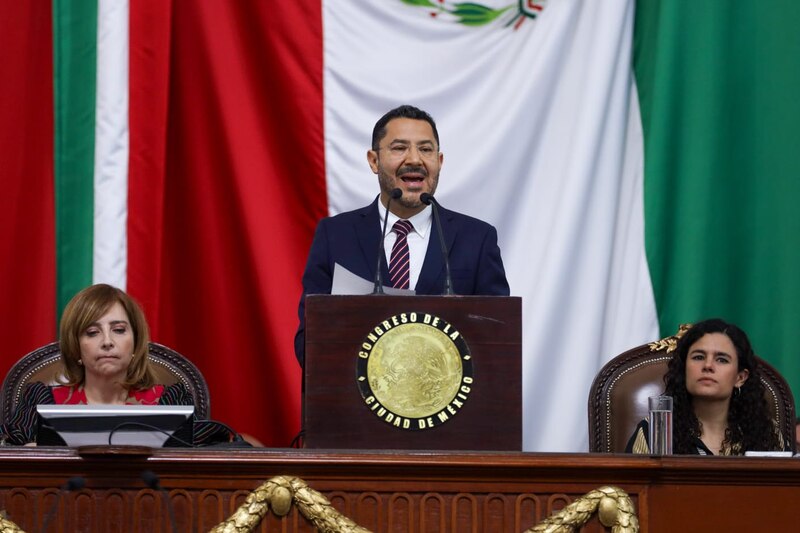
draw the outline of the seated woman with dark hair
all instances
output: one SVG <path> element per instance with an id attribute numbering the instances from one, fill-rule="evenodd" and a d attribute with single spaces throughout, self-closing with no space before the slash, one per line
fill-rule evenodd
<path id="1" fill-rule="evenodd" d="M 720 319 L 709 319 L 693 325 L 680 339 L 664 379 L 666 387 L 665 394 L 673 397 L 673 452 L 677 454 L 722 455 L 742 455 L 747 451 L 780 451 L 788 449 L 770 414 L 759 373 L 758 364 L 747 336 L 741 329 Z M 639 423 L 626 448 L 627 452 L 647 454 L 650 449 L 648 420 Z"/>
<path id="2" fill-rule="evenodd" d="M 167 386 L 156 383 L 148 358 L 149 328 L 139 305 L 123 291 L 106 284 L 97 284 L 84 289 L 74 296 L 65 308 L 61 319 L 59 340 L 64 371 L 60 386 L 48 386 L 40 382 L 29 383 L 11 419 L 0 426 L 0 434 L 7 444 L 25 445 L 36 441 L 40 418 L 36 408 L 37 404 L 102 404 L 191 405 L 195 402 L 183 383 Z M 223 425 L 208 421 L 194 421 L 194 445 L 201 445 L 230 441 L 231 435 Z"/>

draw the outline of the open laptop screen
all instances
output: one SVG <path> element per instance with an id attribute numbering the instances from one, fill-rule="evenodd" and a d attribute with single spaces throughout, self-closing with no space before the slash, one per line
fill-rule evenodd
<path id="1" fill-rule="evenodd" d="M 42 419 L 36 442 L 41 445 L 65 445 L 73 447 L 88 445 L 139 445 L 152 447 L 192 445 L 192 417 L 194 406 L 144 405 L 49 405 L 39 404 L 36 408 Z M 176 438 L 187 443 L 182 445 Z M 167 442 L 174 435 L 176 437 Z"/>

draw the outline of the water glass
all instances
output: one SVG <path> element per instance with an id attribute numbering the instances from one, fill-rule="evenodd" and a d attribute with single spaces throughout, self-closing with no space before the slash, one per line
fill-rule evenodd
<path id="1" fill-rule="evenodd" d="M 672 454 L 672 434 L 673 426 L 672 422 L 673 406 L 673 400 L 671 396 L 660 395 L 648 398 L 649 410 L 649 435 L 650 451 L 652 455 L 668 455 Z"/>

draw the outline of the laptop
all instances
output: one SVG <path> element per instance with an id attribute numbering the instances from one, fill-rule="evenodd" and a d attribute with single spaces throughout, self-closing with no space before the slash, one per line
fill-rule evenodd
<path id="1" fill-rule="evenodd" d="M 91 445 L 135 445 L 152 447 L 175 446 L 192 446 L 193 434 L 193 419 L 194 405 L 48 405 L 41 404 L 36 406 L 41 420 L 36 442 L 40 445 L 64 445 L 72 447 Z"/>

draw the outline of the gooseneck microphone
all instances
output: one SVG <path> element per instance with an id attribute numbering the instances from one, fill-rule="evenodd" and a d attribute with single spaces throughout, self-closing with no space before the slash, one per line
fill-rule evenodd
<path id="1" fill-rule="evenodd" d="M 438 209 L 439 205 L 437 200 L 430 194 L 426 192 L 420 195 L 420 201 L 423 203 L 432 207 L 432 214 L 435 222 L 441 249 L 445 266 L 445 295 L 454 295 L 452 284 L 452 278 L 450 268 L 448 252 L 445 242 Z"/>
<path id="2" fill-rule="evenodd" d="M 373 293 L 371 294 L 384 294 L 383 287 L 381 263 L 382 265 L 382 256 L 385 256 L 384 240 L 385 241 L 388 220 L 389 208 L 393 199 L 398 199 L 402 197 L 402 189 L 396 188 L 391 190 L 388 196 L 385 216 L 383 222 L 382 237 L 378 251 Z"/>
<path id="3" fill-rule="evenodd" d="M 42 525 L 41 531 L 46 532 L 57 511 L 59 503 L 62 497 L 62 493 L 81 489 L 85 486 L 86 482 L 85 478 L 78 476 L 70 477 L 65 484 L 60 487 L 55 501 L 45 516 Z"/>
<path id="4" fill-rule="evenodd" d="M 164 501 L 167 507 L 171 526 L 173 533 L 179 533 L 175 514 L 170 500 L 168 491 L 160 485 L 159 477 L 152 470 L 146 470 L 141 473 L 141 477 L 144 482 L 150 489 L 161 492 Z"/>

